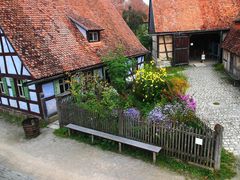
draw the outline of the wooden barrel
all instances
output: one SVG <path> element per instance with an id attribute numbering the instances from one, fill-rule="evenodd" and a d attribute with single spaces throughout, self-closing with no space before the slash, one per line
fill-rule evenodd
<path id="1" fill-rule="evenodd" d="M 40 133 L 39 119 L 35 118 L 27 118 L 29 119 L 25 119 L 22 123 L 23 128 L 25 133 L 26 138 L 33 138 L 37 137 Z"/>

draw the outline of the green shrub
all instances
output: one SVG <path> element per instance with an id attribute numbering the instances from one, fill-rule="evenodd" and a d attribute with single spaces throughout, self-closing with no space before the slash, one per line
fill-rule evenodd
<path id="1" fill-rule="evenodd" d="M 169 87 L 170 87 L 169 89 L 173 96 L 182 95 L 186 94 L 186 92 L 190 85 L 189 85 L 188 81 L 184 78 L 176 77 L 171 78 L 168 82 L 169 82 Z"/>
<path id="2" fill-rule="evenodd" d="M 162 96 L 162 92 L 167 89 L 166 77 L 167 77 L 166 69 L 164 68 L 156 68 L 153 62 L 150 63 L 152 64 L 146 64 L 144 68 L 137 71 L 136 74 L 136 80 L 134 86 L 135 95 L 136 97 L 144 102 L 146 102 L 151 103 L 156 101 L 160 101 Z"/>
<path id="3" fill-rule="evenodd" d="M 74 101 L 78 106 L 91 112 L 97 113 L 101 112 L 100 114 L 101 116 L 105 116 L 109 115 L 109 112 L 111 112 L 116 109 L 118 109 L 121 105 L 121 98 L 117 91 L 111 86 L 108 84 L 104 82 L 99 81 L 96 77 L 91 77 L 92 80 L 86 82 L 85 76 L 81 75 L 76 75 L 71 78 L 70 85 L 70 91 L 73 97 Z"/>
<path id="4" fill-rule="evenodd" d="M 123 48 L 117 48 L 117 50 L 111 52 L 101 60 L 107 65 L 107 68 L 109 73 L 111 84 L 118 92 L 118 93 L 123 94 L 127 91 L 128 85 L 127 87 L 126 79 L 129 75 L 129 72 L 131 68 L 135 67 L 136 63 L 135 60 L 129 60 L 124 54 Z"/>

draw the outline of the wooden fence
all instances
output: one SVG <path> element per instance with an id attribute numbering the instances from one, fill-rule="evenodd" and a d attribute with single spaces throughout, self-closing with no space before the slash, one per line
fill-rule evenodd
<path id="1" fill-rule="evenodd" d="M 208 168 L 219 170 L 220 168 L 220 162 L 222 142 L 223 127 L 217 124 L 214 131 L 207 127 L 207 126 L 202 129 L 196 129 L 188 127 L 183 124 L 179 124 L 170 122 L 160 123 L 141 121 L 136 121 L 126 118 L 120 113 L 116 113 L 116 115 L 111 115 L 107 118 L 101 118 L 100 114 L 92 113 L 89 112 L 80 108 L 72 102 L 71 96 L 65 95 L 57 97 L 58 110 L 61 127 L 62 126 L 72 123 L 77 125 L 120 136 L 127 138 L 162 147 L 165 154 L 172 157 L 182 160 L 189 163 Z"/>

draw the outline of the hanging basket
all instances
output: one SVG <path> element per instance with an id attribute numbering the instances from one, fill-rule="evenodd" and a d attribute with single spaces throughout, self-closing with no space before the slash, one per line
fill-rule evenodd
<path id="1" fill-rule="evenodd" d="M 23 128 L 25 133 L 26 138 L 33 138 L 37 137 L 40 133 L 39 119 L 35 118 L 27 118 L 29 119 L 25 119 L 22 123 Z"/>

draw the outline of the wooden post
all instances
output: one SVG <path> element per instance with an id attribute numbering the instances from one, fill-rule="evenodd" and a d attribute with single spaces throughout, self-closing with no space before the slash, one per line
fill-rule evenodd
<path id="1" fill-rule="evenodd" d="M 94 142 L 94 135 L 91 135 L 91 141 L 93 145 Z"/>
<path id="2" fill-rule="evenodd" d="M 156 152 L 153 152 L 153 162 L 155 165 L 156 161 Z"/>
<path id="3" fill-rule="evenodd" d="M 58 114 L 59 124 L 61 128 L 65 126 L 63 125 L 67 125 L 65 124 L 64 123 L 64 118 L 62 116 L 62 110 L 61 106 L 63 99 L 71 95 L 71 93 L 69 92 L 65 92 L 65 93 L 57 95 L 56 96 L 57 111 Z"/>
<path id="4" fill-rule="evenodd" d="M 119 134 L 117 135 L 122 136 L 123 136 L 123 123 L 124 119 L 123 114 L 123 110 L 119 110 L 118 112 L 119 116 L 118 120 L 119 118 L 118 123 L 118 132 Z"/>
<path id="5" fill-rule="evenodd" d="M 122 150 L 122 145 L 119 141 L 119 151 L 121 154 Z"/>
<path id="6" fill-rule="evenodd" d="M 215 133 L 214 131 L 215 135 L 216 142 L 215 146 L 215 150 L 214 163 L 214 169 L 216 170 L 220 170 L 221 158 L 222 145 L 223 137 L 223 132 L 224 128 L 220 125 L 218 124 L 214 127 Z"/>

